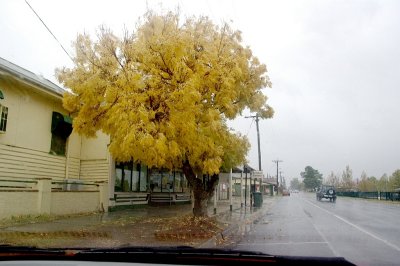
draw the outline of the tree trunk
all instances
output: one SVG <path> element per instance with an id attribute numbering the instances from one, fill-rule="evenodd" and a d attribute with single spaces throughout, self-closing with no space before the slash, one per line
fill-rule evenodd
<path id="1" fill-rule="evenodd" d="M 202 192 L 200 190 L 200 193 L 195 190 L 194 191 L 194 202 L 193 215 L 197 217 L 202 216 L 208 216 L 208 198 L 204 198 L 201 196 Z"/>
<path id="2" fill-rule="evenodd" d="M 195 217 L 204 216 L 208 216 L 207 209 L 207 204 L 209 199 L 213 194 L 215 187 L 218 182 L 218 175 L 216 174 L 212 175 L 207 181 L 197 177 L 188 161 L 183 163 L 183 171 L 187 179 L 193 190 L 194 198 L 194 206 L 193 213 Z"/>

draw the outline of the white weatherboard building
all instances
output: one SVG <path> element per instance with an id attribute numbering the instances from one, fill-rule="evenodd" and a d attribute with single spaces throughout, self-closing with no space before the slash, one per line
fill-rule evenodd
<path id="1" fill-rule="evenodd" d="M 0 219 L 15 215 L 38 214 L 64 214 L 97 211 L 106 211 L 111 207 L 121 205 L 148 204 L 150 202 L 186 202 L 191 200 L 187 182 L 182 173 L 178 171 L 172 172 L 161 171 L 157 169 L 149 169 L 144 165 L 132 162 L 114 162 L 108 151 L 109 137 L 101 132 L 97 132 L 97 137 L 90 139 L 79 135 L 72 130 L 72 119 L 62 105 L 63 89 L 49 81 L 0 57 Z"/>

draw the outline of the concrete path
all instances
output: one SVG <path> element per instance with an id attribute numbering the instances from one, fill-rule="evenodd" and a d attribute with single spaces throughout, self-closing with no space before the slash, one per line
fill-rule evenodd
<path id="1" fill-rule="evenodd" d="M 43 236 L 39 243 L 45 247 L 89 247 L 144 246 L 162 246 L 187 245 L 194 246 L 213 247 L 223 243 L 213 238 L 208 240 L 204 239 L 171 242 L 165 241 L 160 241 L 154 236 L 160 226 L 160 219 L 176 217 L 181 217 L 191 214 L 192 210 L 191 204 L 184 205 L 146 206 L 138 208 L 122 210 L 106 213 L 101 213 L 55 220 L 55 221 L 21 225 L 8 227 L 0 229 L 0 244 L 2 241 L 2 236 L 8 238 L 14 234 L 15 238 L 16 244 L 29 245 L 34 245 L 38 242 L 37 236 Z M 214 208 L 212 200 L 209 204 L 208 212 L 211 217 L 215 217 L 217 221 L 224 225 L 227 230 L 224 234 L 232 233 L 237 229 L 238 225 L 251 222 L 264 208 L 259 208 L 241 207 L 240 199 L 236 198 L 234 199 L 231 212 L 229 201 L 219 201 L 217 205 L 217 213 L 214 215 Z M 264 201 L 264 207 L 270 206 L 273 199 L 266 197 Z"/>

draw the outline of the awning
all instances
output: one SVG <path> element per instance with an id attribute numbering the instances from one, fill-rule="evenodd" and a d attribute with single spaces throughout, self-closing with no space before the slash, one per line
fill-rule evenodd
<path id="1" fill-rule="evenodd" d="M 71 134 L 72 130 L 72 118 L 66 115 L 62 115 L 62 114 L 57 112 L 53 112 L 52 116 L 52 120 L 51 131 L 52 133 L 63 137 L 66 138 Z"/>

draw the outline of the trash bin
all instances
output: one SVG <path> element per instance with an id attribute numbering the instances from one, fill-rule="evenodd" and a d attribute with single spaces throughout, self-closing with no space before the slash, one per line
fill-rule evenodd
<path id="1" fill-rule="evenodd" d="M 253 192 L 254 206 L 255 207 L 261 207 L 263 202 L 263 200 L 262 193 L 260 192 Z"/>

